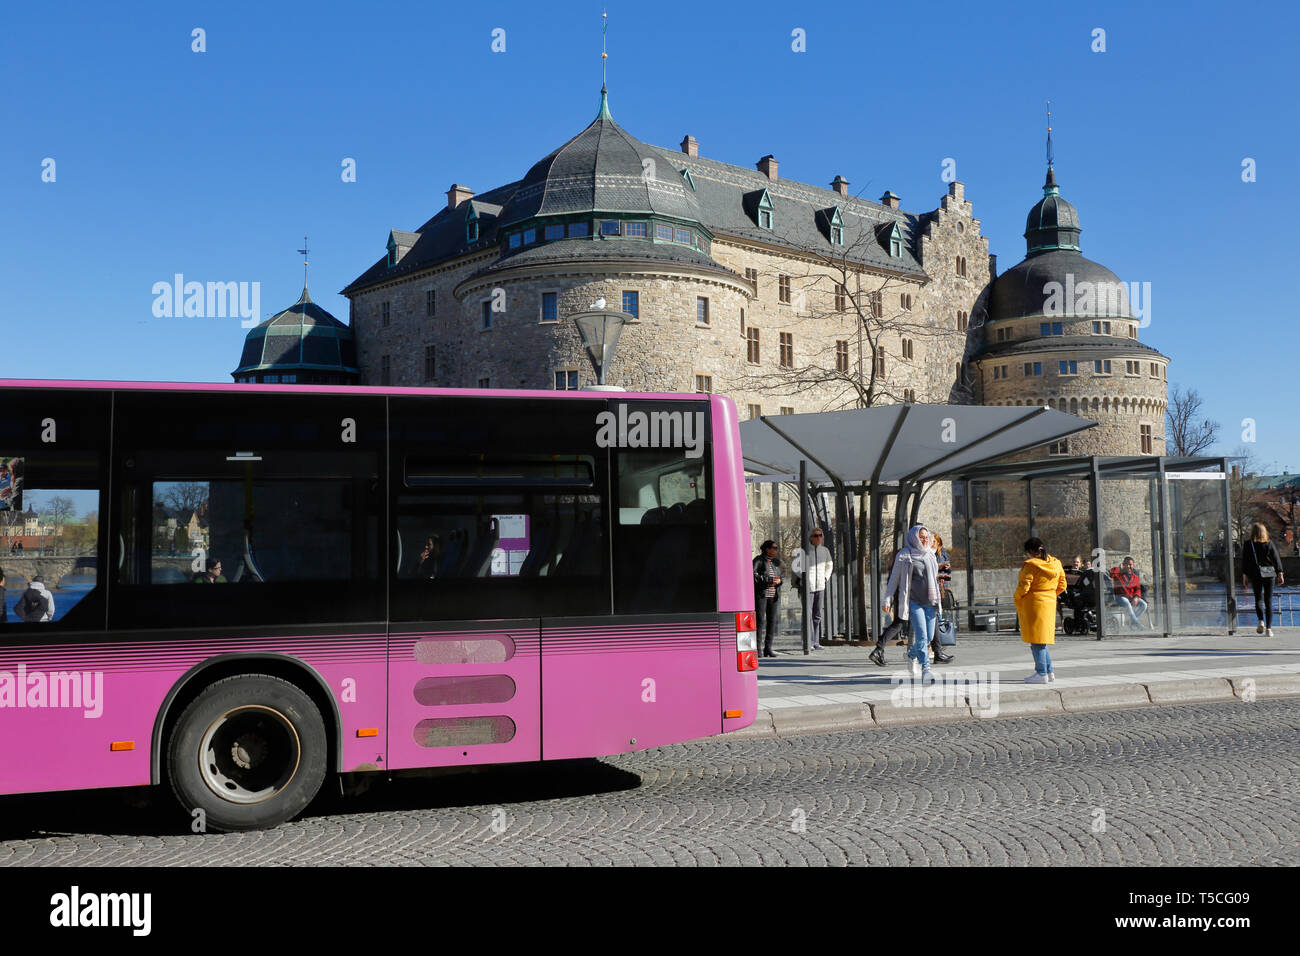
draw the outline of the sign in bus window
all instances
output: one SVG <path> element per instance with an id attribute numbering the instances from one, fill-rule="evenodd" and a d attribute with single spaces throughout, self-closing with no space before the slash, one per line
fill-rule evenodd
<path id="1" fill-rule="evenodd" d="M 0 456 L 0 511 L 7 511 L 19 514 L 23 509 L 22 487 L 24 474 L 24 459 L 20 457 L 6 457 Z"/>

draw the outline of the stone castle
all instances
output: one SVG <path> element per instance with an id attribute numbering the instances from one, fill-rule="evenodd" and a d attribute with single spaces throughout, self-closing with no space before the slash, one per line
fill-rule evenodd
<path id="1" fill-rule="evenodd" d="M 872 202 L 853 196 L 840 175 L 826 189 L 780 177 L 776 158 L 766 154 L 752 170 L 704 157 L 692 135 L 675 151 L 641 143 L 614 121 L 603 89 L 598 114 L 584 130 L 532 166 L 520 180 L 477 193 L 459 184 L 448 189 L 446 205 L 413 232 L 392 228 L 384 256 L 342 291 L 350 301 L 349 323 L 339 323 L 307 298 L 252 331 L 236 377 L 241 381 L 353 381 L 369 385 L 573 389 L 596 381 L 570 317 L 602 299 L 636 320 L 625 328 L 606 381 L 632 391 L 721 391 L 733 397 L 743 418 L 892 402 L 1045 405 L 1098 420 L 1101 425 L 1047 450 L 1048 454 L 1161 455 L 1169 358 L 1138 341 L 1139 320 L 1113 272 L 1081 256 L 1078 213 L 1060 194 L 1050 166 L 1043 197 L 1028 214 L 1025 260 L 1000 275 L 961 182 L 952 182 L 936 210 L 908 213 L 891 191 Z"/>

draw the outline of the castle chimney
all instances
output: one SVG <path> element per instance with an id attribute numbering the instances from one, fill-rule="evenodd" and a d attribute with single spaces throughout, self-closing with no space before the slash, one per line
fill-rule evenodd
<path id="1" fill-rule="evenodd" d="M 768 154 L 759 160 L 756 165 L 757 170 L 761 172 L 770 179 L 774 181 L 778 179 L 778 163 L 772 155 Z"/>
<path id="2" fill-rule="evenodd" d="M 839 195 L 847 197 L 849 182 L 841 176 L 837 175 L 831 184 L 831 188 Z"/>
<path id="3" fill-rule="evenodd" d="M 949 184 L 949 196 L 959 201 L 964 200 L 964 184 L 959 181 L 954 181 Z"/>
<path id="4" fill-rule="evenodd" d="M 880 198 L 880 202 L 889 208 L 897 210 L 899 207 L 900 197 L 890 191 L 886 191 Z"/>
<path id="5" fill-rule="evenodd" d="M 695 157 L 699 155 L 698 150 L 698 142 L 692 135 L 686 135 L 681 143 L 681 151 L 689 156 Z"/>
<path id="6" fill-rule="evenodd" d="M 457 184 L 453 184 L 447 192 L 447 209 L 454 209 L 465 202 L 473 198 L 474 192 L 467 187 Z"/>

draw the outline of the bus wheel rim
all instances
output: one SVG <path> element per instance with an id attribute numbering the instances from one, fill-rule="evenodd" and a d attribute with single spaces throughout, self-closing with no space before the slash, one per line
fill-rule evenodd
<path id="1" fill-rule="evenodd" d="M 244 705 L 225 712 L 208 727 L 197 750 L 200 774 L 206 787 L 224 801 L 244 805 L 260 803 L 281 793 L 295 777 L 301 762 L 301 742 L 293 723 L 279 711 L 262 705 Z"/>

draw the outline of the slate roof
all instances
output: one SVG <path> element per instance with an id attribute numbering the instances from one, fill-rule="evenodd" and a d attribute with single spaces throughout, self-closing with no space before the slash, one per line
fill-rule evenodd
<path id="1" fill-rule="evenodd" d="M 487 275 L 524 265 L 568 263 L 590 261 L 628 261 L 650 263 L 661 262 L 667 265 L 689 266 L 714 272 L 732 279 L 740 278 L 737 274 L 715 262 L 711 257 L 688 246 L 668 243 L 651 243 L 641 239 L 621 238 L 574 238 L 536 244 L 514 251 L 473 274 L 468 281 Z"/>
<path id="2" fill-rule="evenodd" d="M 1029 353 L 1049 351 L 1054 353 L 1088 352 L 1090 357 L 1107 357 L 1113 355 L 1131 356 L 1137 354 L 1153 357 L 1167 358 L 1157 350 L 1135 339 L 1114 336 L 1094 335 L 1077 335 L 1073 336 L 1040 336 L 1008 342 L 998 342 L 986 345 L 976 354 L 981 358 L 994 358 L 1014 356 Z"/>
<path id="3" fill-rule="evenodd" d="M 311 300 L 305 287 L 302 295 L 296 303 L 250 330 L 246 338 L 239 366 L 232 374 L 241 374 L 252 371 L 333 371 L 354 374 L 358 372 L 353 330 Z"/>
<path id="4" fill-rule="evenodd" d="M 883 271 L 925 278 L 914 250 L 923 224 L 918 216 L 792 180 L 772 180 L 758 171 L 643 143 L 616 125 L 603 98 L 600 113 L 586 128 L 534 165 L 522 179 L 483 193 L 454 210 L 442 209 L 420 228 L 413 247 L 394 268 L 388 268 L 386 254 L 341 292 L 346 295 L 381 281 L 397 278 L 476 251 L 497 247 L 500 229 L 539 216 L 608 212 L 656 215 L 697 223 L 707 233 L 754 241 L 795 251 L 810 250 L 836 257 L 843 256 Z M 631 240 L 626 254 L 650 261 L 673 261 L 673 257 L 699 255 L 648 240 Z M 891 257 L 879 234 L 880 225 L 897 221 L 903 236 L 903 256 Z M 766 189 L 773 205 L 773 230 L 761 229 L 753 217 L 755 197 Z M 831 246 L 826 216 L 838 206 L 843 220 L 843 246 Z M 573 257 L 572 249 L 586 249 L 585 255 L 606 256 L 611 250 L 599 251 L 606 241 L 593 236 L 570 248 L 566 239 L 563 256 Z M 480 211 L 480 230 L 477 242 L 466 243 L 465 218 L 469 207 Z M 501 251 L 500 264 L 546 260 L 541 243 L 522 261 L 517 252 Z M 694 190 L 681 173 L 689 168 Z"/>
<path id="5" fill-rule="evenodd" d="M 1072 250 L 1054 250 L 1030 256 L 994 279 L 989 295 L 989 317 L 991 321 L 1042 315 L 1052 293 L 1047 283 L 1058 282 L 1064 291 L 1069 286 L 1077 290 L 1082 282 L 1091 282 L 1095 290 L 1100 282 L 1112 287 L 1121 280 L 1107 268 Z M 1122 314 L 1103 315 L 1099 312 L 1093 318 L 1131 317 L 1131 308 Z"/>

